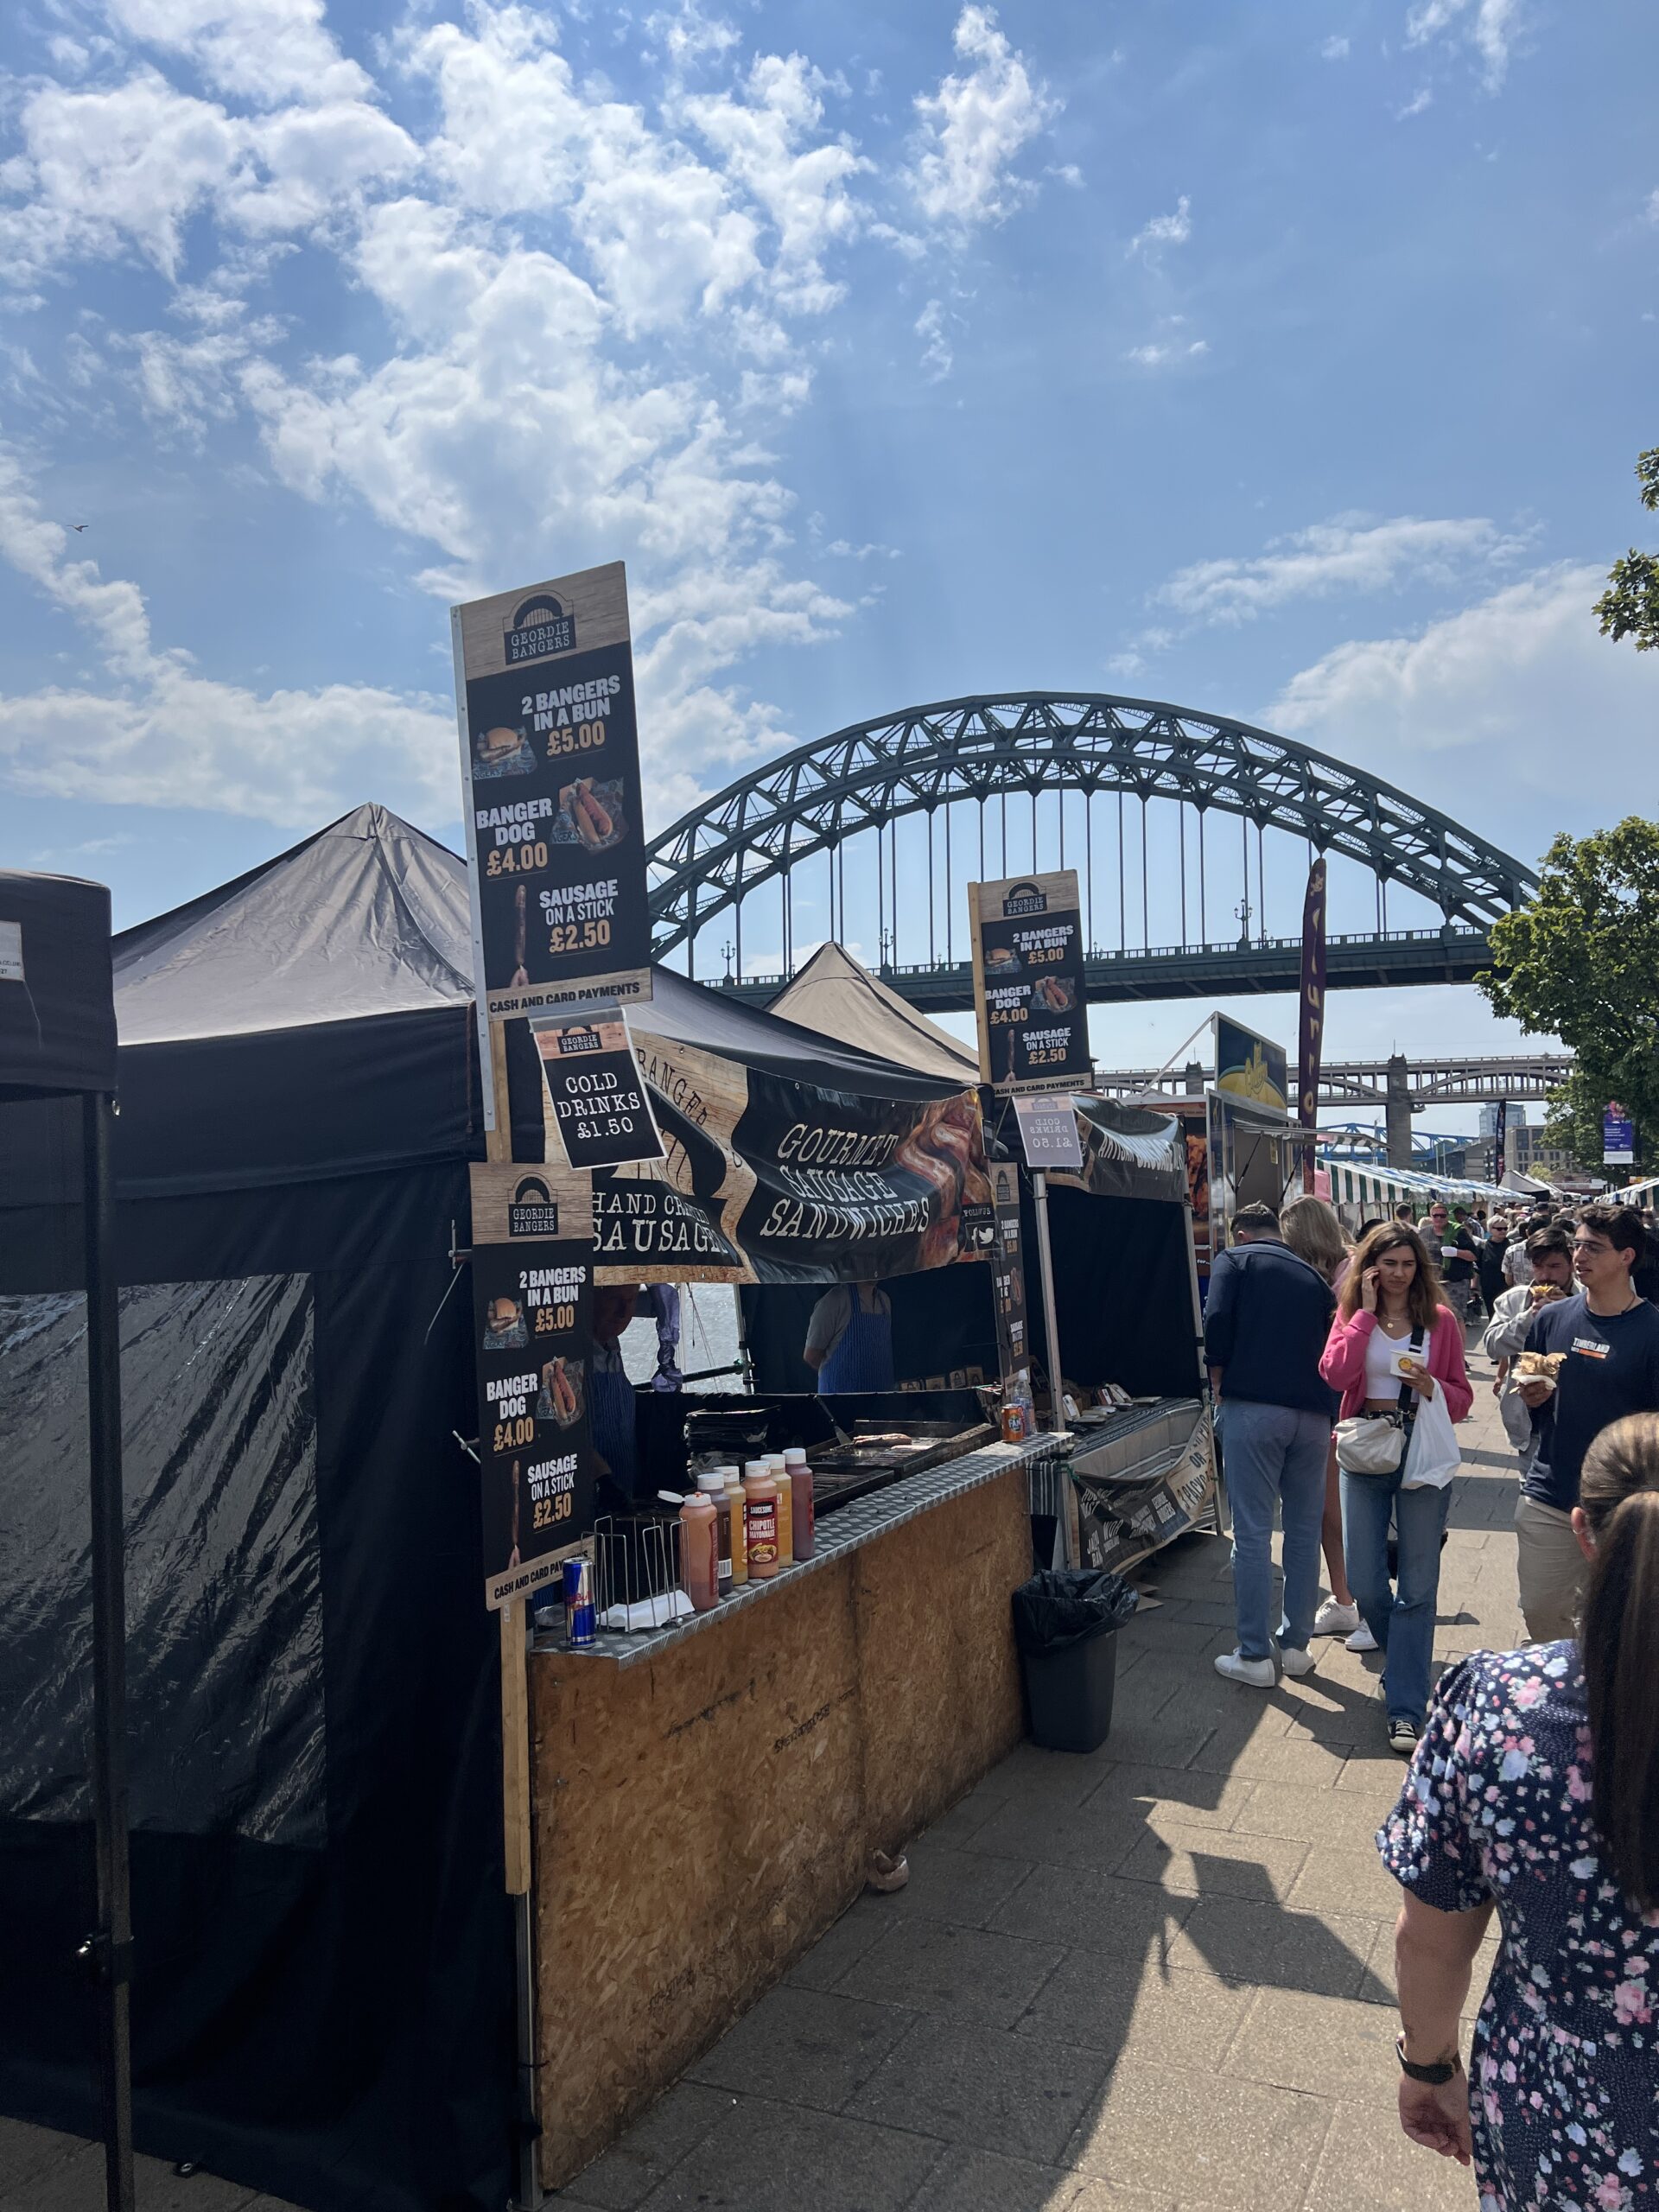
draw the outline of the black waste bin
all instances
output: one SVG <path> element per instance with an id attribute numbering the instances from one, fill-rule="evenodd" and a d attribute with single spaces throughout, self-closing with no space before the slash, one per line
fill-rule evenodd
<path id="1" fill-rule="evenodd" d="M 1091 1569 L 1059 1569 L 1039 1573 L 1014 1592 L 1012 1602 L 1016 1640 L 1020 1654 L 1029 1732 L 1038 1745 L 1053 1750 L 1087 1752 L 1096 1750 L 1109 1734 L 1114 1701 L 1116 1629 L 1135 1607 L 1137 1593 L 1116 1575 Z"/>

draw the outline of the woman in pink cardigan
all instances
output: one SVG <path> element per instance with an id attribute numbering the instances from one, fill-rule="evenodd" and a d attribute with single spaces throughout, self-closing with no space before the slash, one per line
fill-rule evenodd
<path id="1" fill-rule="evenodd" d="M 1473 1398 L 1465 1368 L 1463 1322 L 1443 1298 L 1433 1262 L 1414 1229 L 1392 1221 L 1375 1228 L 1355 1251 L 1320 1365 L 1325 1380 L 1342 1392 L 1341 1416 L 1395 1411 L 1403 1383 L 1419 1402 L 1442 1391 L 1452 1422 L 1465 1419 Z M 1384 1657 L 1382 1682 L 1388 1742 L 1402 1756 L 1411 1757 L 1421 1735 L 1428 1700 L 1441 1542 L 1449 1501 L 1449 1487 L 1402 1488 L 1407 1454 L 1388 1474 L 1340 1473 L 1347 1576 L 1363 1616 Z M 1387 1545 L 1391 1518 L 1398 1537 L 1398 1586 L 1390 1588 Z"/>

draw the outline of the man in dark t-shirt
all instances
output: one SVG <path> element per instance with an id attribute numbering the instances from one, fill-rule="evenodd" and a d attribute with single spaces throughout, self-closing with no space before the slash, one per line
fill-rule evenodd
<path id="1" fill-rule="evenodd" d="M 1516 1516 L 1522 1610 L 1533 1641 L 1551 1641 L 1576 1636 L 1585 1561 L 1571 1525 L 1584 1456 L 1602 1429 L 1630 1413 L 1659 1409 L 1659 1311 L 1638 1296 L 1632 1271 L 1646 1249 L 1640 1217 L 1629 1207 L 1596 1205 L 1581 1212 L 1573 1234 L 1573 1268 L 1580 1294 L 1542 1308 L 1528 1330 L 1524 1352 L 1559 1356 L 1554 1378 L 1522 1376 L 1517 1386 L 1539 1434 L 1538 1453 L 1525 1475 Z"/>
<path id="2" fill-rule="evenodd" d="M 1478 1248 L 1466 1228 L 1452 1223 L 1446 1205 L 1436 1200 L 1432 1205 L 1421 1230 L 1440 1267 L 1448 1301 L 1466 1325 L 1471 1318 Z"/>

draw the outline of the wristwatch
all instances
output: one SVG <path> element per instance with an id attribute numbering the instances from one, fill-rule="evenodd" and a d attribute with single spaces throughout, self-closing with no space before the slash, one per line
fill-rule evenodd
<path id="1" fill-rule="evenodd" d="M 1458 2056 L 1428 2064 L 1421 2064 L 1410 2061 L 1406 2055 L 1404 2035 L 1400 2033 L 1395 2039 L 1395 2047 L 1402 2069 L 1408 2077 L 1429 2086 L 1443 2086 L 1452 2081 L 1459 2069 L 1460 2062 Z"/>

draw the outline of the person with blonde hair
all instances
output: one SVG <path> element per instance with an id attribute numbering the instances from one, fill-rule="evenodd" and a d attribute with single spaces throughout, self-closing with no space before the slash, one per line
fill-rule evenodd
<path id="1" fill-rule="evenodd" d="M 1339 1475 L 1333 1441 L 1327 1456 L 1320 1541 L 1331 1593 L 1319 1605 L 1313 1623 L 1313 1635 L 1363 1636 L 1357 1649 L 1374 1648 L 1349 1585 L 1344 1558 Z M 1338 1293 L 1346 1277 L 1351 1249 L 1337 1214 L 1326 1202 L 1309 1194 L 1286 1205 L 1281 1215 L 1281 1233 L 1289 1249 L 1319 1271 Z"/>
<path id="2" fill-rule="evenodd" d="M 1402 2031 L 1399 2120 L 1408 2139 L 1473 2170 L 1481 2206 L 1635 2212 L 1655 2202 L 1656 2114 L 1659 2104 L 1659 1412 L 1629 1414 L 1601 1431 L 1585 1453 L 1571 1524 L 1588 1570 L 1578 1636 L 1504 1653 L 1476 1653 L 1446 1673 L 1397 1805 L 1377 1838 L 1382 1858 L 1405 1892 L 1395 1941 Z M 1503 1934 L 1464 2073 L 1459 2034 L 1475 1955 L 1496 1909 Z"/>

